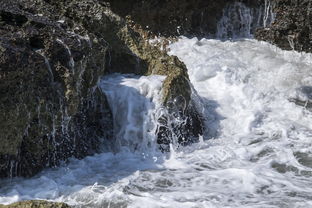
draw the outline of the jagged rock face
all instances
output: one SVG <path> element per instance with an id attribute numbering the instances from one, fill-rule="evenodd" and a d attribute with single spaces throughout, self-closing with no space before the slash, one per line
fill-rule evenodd
<path id="1" fill-rule="evenodd" d="M 25 201 L 19 202 L 5 206 L 0 205 L 0 208 L 70 208 L 70 206 L 64 203 L 57 203 L 44 201 L 38 200 L 34 200 L 30 201 Z"/>
<path id="2" fill-rule="evenodd" d="M 28 2 L 22 2 L 18 4 L 3 2 L 0 9 L 0 32 L 1 36 L 0 43 L 0 89 L 1 93 L 0 110 L 1 119 L 0 124 L 0 177 L 14 176 L 18 175 L 30 176 L 47 166 L 55 166 L 60 161 L 72 156 L 80 158 L 100 150 L 99 143 L 102 138 L 112 138 L 111 132 L 104 131 L 104 127 L 112 126 L 111 115 L 108 110 L 105 96 L 95 87 L 100 76 L 104 73 L 105 65 L 105 58 L 108 48 L 103 40 L 99 39 L 92 34 L 88 34 L 78 31 L 70 31 L 66 29 L 67 25 L 63 25 L 51 16 L 44 16 L 41 12 L 41 6 L 35 7 Z"/>
<path id="3" fill-rule="evenodd" d="M 166 75 L 163 99 L 165 105 L 178 96 L 183 96 L 186 101 L 187 113 L 191 112 L 190 96 L 191 92 L 188 81 L 187 68 L 175 57 L 169 57 L 166 52 L 150 45 L 147 40 L 149 34 L 138 25 L 111 12 L 106 3 L 95 0 L 75 1 L 64 0 L 60 1 L 52 0 L 19 0 L 14 2 L 7 0 L 2 0 L 0 7 L 0 123 L 0 177 L 19 176 L 31 176 L 45 167 L 57 165 L 60 161 L 72 156 L 79 158 L 101 151 L 105 148 L 109 149 L 110 142 L 114 139 L 112 131 L 113 127 L 112 116 L 104 94 L 95 86 L 101 75 L 117 72 L 144 75 L 155 74 Z M 192 133 L 198 136 L 200 131 Z"/>
<path id="4" fill-rule="evenodd" d="M 312 0 L 271 0 L 274 4 L 274 11 L 276 14 L 276 19 L 270 27 L 266 28 L 260 29 L 256 32 L 255 36 L 257 39 L 267 41 L 278 46 L 283 49 L 288 50 L 295 50 L 299 51 L 312 52 Z"/>
<path id="5" fill-rule="evenodd" d="M 229 4 L 235 2 L 241 2 L 245 4 L 249 7 L 259 7 L 259 5 L 263 4 L 264 0 L 185 0 L 157 0 L 145 1 L 135 0 L 131 1 L 117 0 L 107 0 L 110 2 L 113 11 L 122 16 L 130 15 L 133 20 L 144 27 L 152 31 L 154 34 L 168 37 L 180 35 L 194 36 L 213 36 L 216 34 L 217 24 L 223 14 L 223 9 Z"/>

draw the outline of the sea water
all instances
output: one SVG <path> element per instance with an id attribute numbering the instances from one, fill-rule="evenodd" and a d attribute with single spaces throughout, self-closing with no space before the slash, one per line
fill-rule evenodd
<path id="1" fill-rule="evenodd" d="M 233 41 L 225 41 L 210 39 L 190 39 L 182 37 L 179 41 L 170 45 L 170 54 L 178 56 L 187 66 L 191 83 L 198 98 L 195 102 L 201 102 L 206 130 L 200 142 L 178 150 L 172 146 L 169 154 L 163 154 L 158 150 L 155 133 L 157 126 L 157 119 L 164 111 L 161 102 L 161 87 L 165 77 L 157 76 L 111 75 L 102 79 L 98 85 L 107 96 L 114 116 L 116 148 L 113 152 L 94 155 L 81 160 L 71 159 L 69 163 L 58 168 L 48 169 L 30 179 L 21 178 L 1 180 L 0 195 L 0 205 L 28 199 L 41 199 L 65 202 L 75 207 L 142 207 L 211 208 L 240 207 L 267 208 L 280 207 L 287 208 L 312 207 L 312 113 L 308 104 L 312 98 L 312 55 L 290 51 L 284 51 L 267 43 L 249 39 L 244 39 Z"/>

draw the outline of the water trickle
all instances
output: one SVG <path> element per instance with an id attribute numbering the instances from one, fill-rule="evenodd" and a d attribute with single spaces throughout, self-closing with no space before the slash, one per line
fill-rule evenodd
<path id="1" fill-rule="evenodd" d="M 275 17 L 275 13 L 273 12 L 274 2 L 273 2 L 270 0 L 265 0 L 264 8 L 263 23 L 263 27 L 265 28 L 271 24 L 274 21 Z"/>
<path id="2" fill-rule="evenodd" d="M 217 25 L 217 30 L 216 37 L 222 39 L 230 39 L 247 38 L 251 38 L 256 28 L 269 26 L 273 21 L 275 17 L 273 10 L 273 3 L 269 0 L 264 0 L 264 4 L 261 5 L 257 8 L 251 8 L 247 6 L 241 2 L 236 2 L 229 4 L 224 8 L 222 17 L 219 21 Z"/>
<path id="3" fill-rule="evenodd" d="M 289 43 L 291 49 L 294 50 L 295 50 L 294 37 L 295 36 L 289 35 L 288 35 L 287 39 Z"/>
<path id="4" fill-rule="evenodd" d="M 244 4 L 240 2 L 236 2 L 233 4 L 231 4 L 225 8 L 223 12 L 223 16 L 219 22 L 217 26 L 217 37 L 224 39 L 231 38 L 248 37 L 252 36 L 251 35 L 252 13 L 251 9 L 244 5 Z"/>
<path id="5" fill-rule="evenodd" d="M 52 83 L 54 80 L 54 75 L 52 71 L 50 63 L 48 59 L 45 55 L 42 49 L 38 49 L 40 50 L 36 50 L 36 53 L 40 54 L 44 59 L 46 65 L 48 70 L 51 77 Z"/>
<path id="6" fill-rule="evenodd" d="M 74 67 L 75 67 L 75 63 L 70 49 L 67 44 L 66 44 L 60 39 L 55 40 L 60 43 L 66 50 L 68 54 L 69 58 L 69 64 L 68 62 L 70 69 L 73 71 L 71 72 L 75 72 Z"/>

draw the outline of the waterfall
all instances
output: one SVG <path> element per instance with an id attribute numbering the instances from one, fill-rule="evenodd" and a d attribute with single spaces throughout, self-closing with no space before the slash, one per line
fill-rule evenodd
<path id="1" fill-rule="evenodd" d="M 165 76 L 158 76 L 140 77 L 132 75 L 122 75 L 116 74 L 103 78 L 99 84 L 104 94 L 105 93 L 112 111 L 114 122 L 114 134 L 116 138 L 115 143 L 115 151 L 119 151 L 125 148 L 131 151 L 148 152 L 153 152 L 158 150 L 156 133 L 158 120 L 162 113 L 161 92 L 162 84 L 164 80 Z"/>
<path id="2" fill-rule="evenodd" d="M 251 36 L 251 31 L 252 17 L 252 13 L 251 9 L 244 5 L 243 3 L 239 2 L 235 2 L 235 3 L 230 5 L 225 8 L 223 12 L 223 16 L 219 22 L 218 21 L 217 30 L 217 37 L 224 39 L 228 38 L 249 37 Z"/>
<path id="3" fill-rule="evenodd" d="M 172 100 L 167 102 L 167 106 L 164 106 L 162 100 L 162 85 L 165 77 L 156 75 L 148 76 L 140 76 L 114 74 L 103 78 L 98 84 L 107 98 L 112 112 L 114 123 L 114 133 L 115 137 L 114 151 L 118 152 L 125 149 L 132 152 L 138 152 L 152 154 L 161 152 L 170 152 L 170 144 L 175 151 L 181 147 L 198 141 L 197 135 L 192 135 L 190 128 L 200 128 L 203 126 L 193 126 L 192 119 L 197 119 L 193 116 L 197 116 L 191 107 L 187 105 L 185 98 L 179 96 Z M 180 110 L 183 105 L 183 112 Z M 191 115 L 192 118 L 187 117 Z"/>
<path id="4" fill-rule="evenodd" d="M 269 0 L 264 0 L 263 4 L 262 4 L 257 8 L 253 8 L 249 7 L 241 2 L 236 2 L 229 4 L 224 8 L 222 17 L 219 21 L 217 25 L 217 30 L 216 37 L 223 39 L 251 38 L 253 33 L 257 28 L 269 26 L 273 21 L 275 17 L 273 10 L 273 3 Z"/>

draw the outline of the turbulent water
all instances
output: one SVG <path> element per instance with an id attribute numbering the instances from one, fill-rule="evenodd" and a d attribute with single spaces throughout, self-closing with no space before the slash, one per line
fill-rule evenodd
<path id="1" fill-rule="evenodd" d="M 283 207 L 312 207 L 312 113 L 310 109 L 312 96 L 312 54 L 283 51 L 267 43 L 249 39 L 235 41 L 203 40 L 182 38 L 170 46 L 170 53 L 178 56 L 187 65 L 191 82 L 195 90 L 194 95 L 205 118 L 206 132 L 201 142 L 181 149 L 172 146 L 171 154 L 162 154 L 157 149 L 155 133 L 157 126 L 157 118 L 166 111 L 160 106 L 161 88 L 164 76 L 137 77 L 132 75 L 112 75 L 101 80 L 99 86 L 108 98 L 114 114 L 116 142 L 114 152 L 100 154 L 80 160 L 72 159 L 70 163 L 59 168 L 49 169 L 30 179 L 16 179 L 2 180 L 0 190 L 0 204 L 7 204 L 24 199 L 45 199 L 55 201 L 62 201 L 77 207 L 171 207 L 184 208 L 252 207 L 256 208 Z"/>

